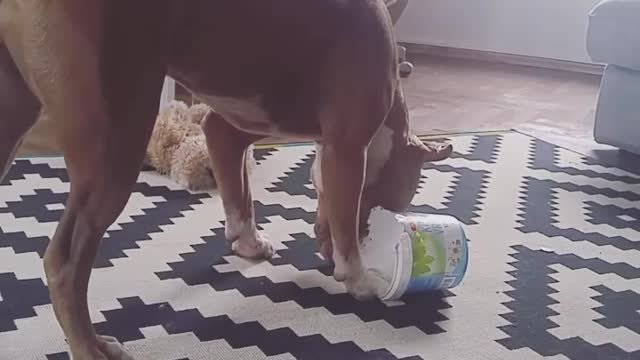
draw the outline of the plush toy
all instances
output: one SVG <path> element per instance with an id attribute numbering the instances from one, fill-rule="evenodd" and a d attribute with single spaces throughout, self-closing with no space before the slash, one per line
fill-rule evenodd
<path id="1" fill-rule="evenodd" d="M 197 191 L 212 189 L 216 187 L 216 182 L 210 161 L 205 136 L 201 127 L 201 123 L 212 109 L 208 105 L 200 104 L 190 106 L 180 101 L 171 101 L 159 114 L 147 149 L 146 164 L 154 169 L 160 174 L 167 175 L 178 184 L 190 190 Z M 249 169 L 253 167 L 253 160 L 252 149 L 250 149 L 246 157 L 250 160 Z"/>

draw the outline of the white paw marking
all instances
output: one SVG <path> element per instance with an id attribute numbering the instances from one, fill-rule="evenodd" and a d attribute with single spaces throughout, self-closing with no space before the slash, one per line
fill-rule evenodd
<path id="1" fill-rule="evenodd" d="M 349 272 L 349 268 L 352 267 L 346 260 L 344 256 L 341 253 L 334 240 L 333 241 L 333 247 L 334 249 L 332 258 L 334 263 L 334 280 L 341 282 L 345 281 L 347 277 Z"/>
<path id="2" fill-rule="evenodd" d="M 363 267 L 354 274 L 349 276 L 345 282 L 346 287 L 348 292 L 358 300 L 368 300 L 374 298 L 380 298 L 386 293 L 389 284 L 382 276 L 373 270 L 366 270 Z"/>
<path id="3" fill-rule="evenodd" d="M 272 257 L 274 253 L 273 247 L 270 241 L 264 236 L 257 232 L 250 238 L 240 238 L 233 243 L 232 246 L 234 253 L 242 257 L 252 259 L 268 259 Z"/>
<path id="4" fill-rule="evenodd" d="M 239 215 L 239 211 L 228 211 L 225 215 L 226 224 L 225 227 L 225 235 L 228 240 L 233 241 L 240 238 L 245 236 L 255 230 L 255 225 L 251 223 L 251 218 L 244 218 Z"/>
<path id="5" fill-rule="evenodd" d="M 101 343 L 100 350 L 106 355 L 109 360 L 135 360 L 133 356 L 129 354 L 119 342 L 115 338 L 108 336 L 98 336 L 98 341 L 102 342 Z"/>
<path id="6" fill-rule="evenodd" d="M 334 271 L 334 278 L 340 282 L 344 282 L 348 292 L 357 299 L 362 300 L 366 300 L 377 297 L 381 297 L 387 290 L 389 285 L 382 275 L 373 270 L 369 270 L 365 269 L 361 261 L 355 260 L 346 261 L 344 257 L 334 245 L 333 259 L 335 264 Z"/>
<path id="7" fill-rule="evenodd" d="M 317 143 L 316 142 L 315 149 L 315 156 L 314 161 L 312 165 L 311 172 L 311 180 L 314 187 L 318 193 L 323 192 L 323 186 L 321 166 L 322 152 L 323 146 Z"/>
<path id="8" fill-rule="evenodd" d="M 370 185 L 376 182 L 382 169 L 390 158 L 393 147 L 393 135 L 394 133 L 392 129 L 385 125 L 378 130 L 378 131 L 372 140 L 367 151 L 367 160 L 365 185 Z"/>
<path id="9" fill-rule="evenodd" d="M 245 219 L 239 216 L 237 212 L 230 212 L 226 217 L 225 237 L 233 243 L 232 246 L 233 252 L 242 257 L 254 259 L 271 258 L 274 251 L 271 242 L 264 236 L 259 233 L 254 222 L 251 218 Z"/>

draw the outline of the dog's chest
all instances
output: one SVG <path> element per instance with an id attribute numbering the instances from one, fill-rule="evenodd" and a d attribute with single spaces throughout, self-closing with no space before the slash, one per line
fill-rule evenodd
<path id="1" fill-rule="evenodd" d="M 372 140 L 369 146 L 367 154 L 367 164 L 365 181 L 365 185 L 370 185 L 376 182 L 378 179 L 382 170 L 389 160 L 393 149 L 393 130 L 385 125 L 381 127 Z"/>
<path id="2" fill-rule="evenodd" d="M 276 125 L 272 122 L 269 114 L 262 103 L 261 96 L 243 97 L 228 97 L 197 94 L 196 97 L 211 107 L 216 112 L 226 119 L 225 120 L 242 130 L 250 133 L 268 136 L 278 133 Z"/>

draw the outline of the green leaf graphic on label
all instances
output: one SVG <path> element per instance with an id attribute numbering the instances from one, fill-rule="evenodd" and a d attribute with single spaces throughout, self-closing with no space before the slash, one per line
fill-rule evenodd
<path id="1" fill-rule="evenodd" d="M 418 239 L 415 239 L 413 242 L 413 252 L 415 257 L 416 253 L 418 255 L 422 255 L 426 254 L 427 249 L 426 248 L 426 244 L 424 244 L 424 242 Z"/>
<path id="2" fill-rule="evenodd" d="M 431 270 L 429 266 L 427 264 L 419 262 L 414 262 L 414 265 L 412 270 L 414 276 L 419 276 L 430 272 Z"/>
<path id="3" fill-rule="evenodd" d="M 432 271 L 430 264 L 432 264 L 436 259 L 428 254 L 428 249 L 427 244 L 429 241 L 429 234 L 418 231 L 415 231 L 412 235 L 413 265 L 412 272 L 412 276 L 416 277 L 428 274 Z"/>

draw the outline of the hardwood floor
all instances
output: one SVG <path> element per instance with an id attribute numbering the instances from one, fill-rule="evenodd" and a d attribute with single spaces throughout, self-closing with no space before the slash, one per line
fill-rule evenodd
<path id="1" fill-rule="evenodd" d="M 510 129 L 524 127 L 534 127 L 540 131 L 547 131 L 575 138 L 590 139 L 593 120 L 593 116 L 600 80 L 599 76 L 565 72 L 536 68 L 430 56 L 410 57 L 416 67 L 414 73 L 404 81 L 404 89 L 411 112 L 413 129 L 420 134 L 427 134 Z M 46 155 L 59 153 L 52 135 L 56 125 L 44 116 L 29 133 L 18 155 Z M 176 95 L 185 99 L 179 90 Z"/>

